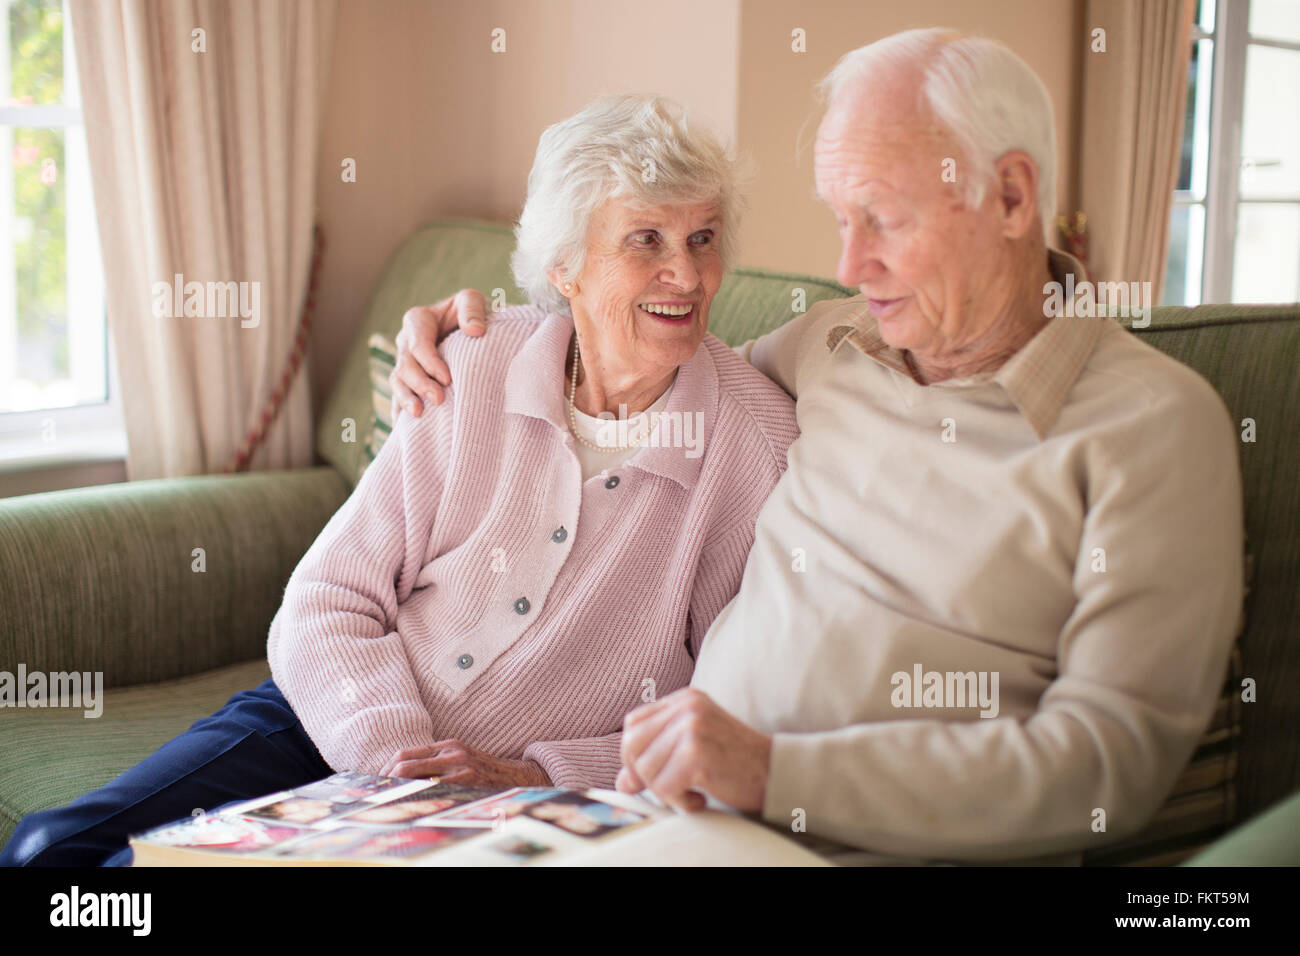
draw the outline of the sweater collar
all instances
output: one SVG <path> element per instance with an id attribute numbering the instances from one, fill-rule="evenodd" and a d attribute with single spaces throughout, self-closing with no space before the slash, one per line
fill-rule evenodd
<path id="1" fill-rule="evenodd" d="M 713 430 L 718 399 L 718 376 L 708 343 L 713 337 L 707 335 L 693 356 L 680 366 L 667 403 L 656 429 L 643 447 L 620 467 L 631 467 L 672 480 L 689 491 L 698 479 L 706 447 Z M 504 412 L 537 418 L 553 425 L 569 443 L 574 442 L 568 417 L 568 398 L 562 374 L 571 344 L 574 325 L 571 315 L 549 314 L 511 360 L 505 380 Z"/>
<path id="2" fill-rule="evenodd" d="M 1072 388 L 1100 338 L 1106 319 L 1069 317 L 1058 314 L 995 372 L 958 380 L 936 383 L 940 387 L 958 387 L 993 382 L 1002 388 L 1015 404 L 1041 441 L 1047 436 L 1055 424 Z M 860 351 L 894 370 L 917 380 L 907 355 L 885 344 L 862 296 L 849 300 L 857 307 L 847 322 L 830 328 L 826 344 L 832 352 L 845 340 Z M 1048 266 L 1054 280 L 1065 286 L 1067 274 L 1086 276 L 1083 266 L 1072 256 L 1059 250 L 1048 249 Z"/>

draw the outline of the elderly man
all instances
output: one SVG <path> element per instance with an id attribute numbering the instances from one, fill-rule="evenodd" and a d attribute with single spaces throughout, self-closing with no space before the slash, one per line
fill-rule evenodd
<path id="1" fill-rule="evenodd" d="M 621 789 L 648 789 L 679 808 L 700 807 L 706 795 L 771 822 L 876 853 L 943 860 L 1064 860 L 1139 830 L 1163 800 L 1207 725 L 1224 675 L 1241 600 L 1242 516 L 1234 431 L 1219 396 L 1203 379 L 1105 318 L 1082 318 L 1058 306 L 1074 260 L 1048 249 L 1056 160 L 1050 99 L 1026 63 L 994 41 L 932 30 L 901 33 L 847 54 L 824 81 L 831 97 L 815 145 L 815 185 L 838 221 L 842 243 L 837 277 L 862 295 L 823 303 L 743 349 L 751 362 L 796 397 L 801 436 L 790 448 L 788 470 L 760 514 L 740 593 L 712 625 L 689 687 L 630 713 L 623 724 Z M 435 331 L 482 320 L 481 301 L 465 295 L 407 315 L 401 342 L 444 382 L 445 370 L 429 355 Z M 433 385 L 406 355 L 393 388 L 409 410 Z"/>

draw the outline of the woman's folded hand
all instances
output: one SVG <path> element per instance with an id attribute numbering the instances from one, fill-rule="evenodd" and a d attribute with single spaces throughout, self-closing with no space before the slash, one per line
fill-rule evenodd
<path id="1" fill-rule="evenodd" d="M 544 770 L 536 762 L 496 757 L 452 739 L 421 747 L 402 750 L 395 754 L 383 771 L 383 775 L 412 779 L 437 778 L 443 782 L 462 786 L 487 789 L 502 789 L 517 786 L 550 786 L 551 782 Z"/>

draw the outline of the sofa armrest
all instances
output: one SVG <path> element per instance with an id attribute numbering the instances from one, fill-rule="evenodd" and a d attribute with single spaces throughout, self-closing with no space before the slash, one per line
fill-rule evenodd
<path id="1" fill-rule="evenodd" d="M 1299 791 L 1229 832 L 1207 848 L 1184 862 L 1183 866 L 1285 866 L 1292 867 L 1300 865 L 1300 793 Z"/>
<path id="2" fill-rule="evenodd" d="M 140 481 L 0 499 L 0 671 L 103 671 L 105 687 L 166 680 L 265 655 L 267 632 L 294 567 L 350 491 L 334 468 L 318 468 Z"/>

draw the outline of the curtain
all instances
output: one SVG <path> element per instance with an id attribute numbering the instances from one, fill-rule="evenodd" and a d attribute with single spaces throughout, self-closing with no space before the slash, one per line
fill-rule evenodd
<path id="1" fill-rule="evenodd" d="M 1151 281 L 1154 303 L 1160 301 L 1165 271 L 1173 193 L 1176 186 L 1186 101 L 1194 0 L 1088 0 L 1084 26 L 1082 117 L 1079 177 L 1080 207 L 1087 216 L 1089 270 L 1094 281 Z M 1105 52 L 1097 52 L 1098 30 L 1104 30 Z"/>
<path id="2" fill-rule="evenodd" d="M 116 350 L 128 444 L 128 480 L 217 472 L 237 457 L 247 438 L 265 424 L 265 438 L 250 456 L 252 468 L 292 468 L 312 464 L 310 393 L 305 365 L 287 382 L 312 259 L 316 152 L 334 23 L 335 0 L 69 0 L 104 268 L 109 329 Z M 266 413 L 278 403 L 278 414 L 268 423 Z"/>

